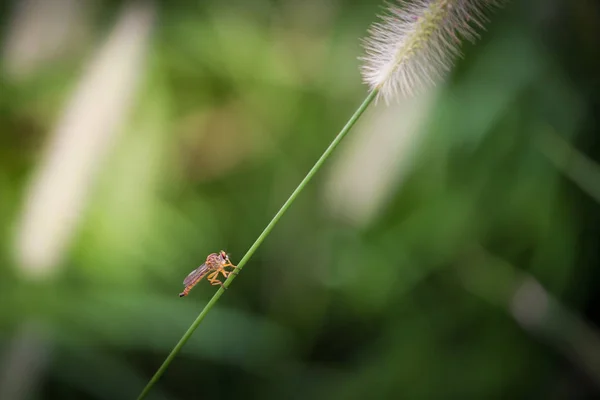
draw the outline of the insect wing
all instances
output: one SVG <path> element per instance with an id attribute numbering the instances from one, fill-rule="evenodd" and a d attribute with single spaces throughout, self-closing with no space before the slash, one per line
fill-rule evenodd
<path id="1" fill-rule="evenodd" d="M 184 280 L 182 285 L 187 286 L 192 283 L 200 279 L 208 272 L 208 268 L 206 264 L 206 263 L 200 266 L 196 269 L 189 273 L 188 275 Z"/>

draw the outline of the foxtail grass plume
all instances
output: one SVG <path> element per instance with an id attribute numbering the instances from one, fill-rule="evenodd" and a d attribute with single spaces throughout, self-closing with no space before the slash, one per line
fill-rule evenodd
<path id="1" fill-rule="evenodd" d="M 375 23 L 369 30 L 369 37 L 364 40 L 365 56 L 360 58 L 364 63 L 361 69 L 363 80 L 371 89 L 379 92 L 377 97 L 383 97 L 387 103 L 398 95 L 410 96 L 426 87 L 434 85 L 451 69 L 454 60 L 460 53 L 461 37 L 472 42 L 478 38 L 477 30 L 482 29 L 487 21 L 485 13 L 488 9 L 500 6 L 503 0 L 415 0 L 411 2 L 404 0 L 397 0 L 397 3 L 389 6 L 385 15 L 381 16 L 381 22 Z"/>

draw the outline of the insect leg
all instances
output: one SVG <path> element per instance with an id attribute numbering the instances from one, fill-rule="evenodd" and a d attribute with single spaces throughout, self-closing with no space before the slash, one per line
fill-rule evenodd
<path id="1" fill-rule="evenodd" d="M 207 280 L 211 282 L 211 284 L 218 275 L 219 271 L 214 271 L 207 275 Z"/>
<path id="2" fill-rule="evenodd" d="M 226 278 L 232 273 L 225 270 L 225 266 L 223 266 L 223 267 L 219 269 L 219 272 Z"/>
<path id="3" fill-rule="evenodd" d="M 217 270 L 209 276 L 207 278 L 212 285 L 220 285 L 223 289 L 227 289 L 226 288 L 221 281 L 217 279 L 218 275 L 220 271 L 218 270 Z"/>
<path id="4" fill-rule="evenodd" d="M 212 282 L 212 285 L 219 285 L 225 290 L 227 289 L 221 281 L 215 278 L 216 279 Z"/>
<path id="5" fill-rule="evenodd" d="M 223 265 L 222 268 L 228 268 L 226 267 L 233 268 L 233 270 L 229 272 L 228 271 L 226 276 L 230 275 L 232 273 L 235 275 L 239 274 L 236 271 L 238 267 L 230 262 L 227 262 L 229 263 Z"/>

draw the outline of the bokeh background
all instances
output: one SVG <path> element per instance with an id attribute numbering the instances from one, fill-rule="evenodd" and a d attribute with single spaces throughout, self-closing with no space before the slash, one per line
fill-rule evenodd
<path id="1" fill-rule="evenodd" d="M 600 110 L 600 7 L 593 1 L 514 1 L 492 15 L 479 43 L 463 45 L 464 55 L 446 82 L 411 99 L 371 107 L 334 156 L 294 204 L 151 392 L 152 399 L 375 399 L 500 398 L 591 399 L 600 396 L 599 263 L 600 175 L 594 160 L 600 158 L 597 121 Z M 360 41 L 384 4 L 377 1 L 321 0 L 185 1 L 13 0 L 0 5 L 0 399 L 134 399 L 216 289 L 205 283 L 180 300 L 183 278 L 211 253 L 225 248 L 238 261 L 367 93 L 359 74 Z"/>

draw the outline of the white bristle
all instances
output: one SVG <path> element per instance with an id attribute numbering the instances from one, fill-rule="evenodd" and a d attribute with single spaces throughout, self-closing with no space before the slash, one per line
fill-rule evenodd
<path id="1" fill-rule="evenodd" d="M 412 2 L 398 0 L 396 4 L 389 6 L 386 14 L 381 17 L 381 22 L 375 23 L 369 30 L 369 36 L 364 42 L 365 56 L 361 58 L 363 65 L 361 69 L 363 80 L 373 90 L 379 90 L 379 95 L 388 102 L 400 95 L 411 96 L 426 87 L 434 85 L 442 79 L 451 68 L 455 58 L 460 54 L 460 43 L 462 38 L 473 42 L 478 37 L 477 30 L 482 29 L 486 19 L 485 10 L 501 4 L 503 0 L 416 0 Z"/>

